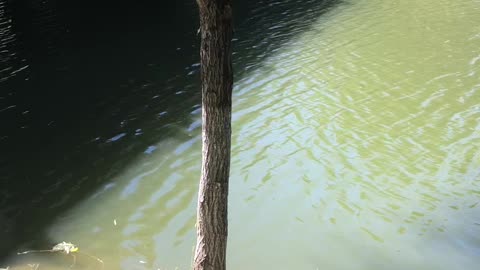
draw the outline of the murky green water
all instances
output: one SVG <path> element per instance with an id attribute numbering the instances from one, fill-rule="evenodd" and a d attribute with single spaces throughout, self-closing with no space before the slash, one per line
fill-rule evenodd
<path id="1" fill-rule="evenodd" d="M 230 205 L 229 269 L 363 269 L 367 270 L 402 269 L 476 269 L 480 263 L 480 63 L 480 1 L 407 1 L 355 0 L 337 6 L 280 47 L 273 50 L 262 61 L 237 77 L 235 89 Z M 200 166 L 199 118 L 187 129 L 180 129 L 176 136 L 153 145 L 94 194 L 62 217 L 48 230 L 52 241 L 70 241 L 79 245 L 82 250 L 104 259 L 106 269 L 188 269 L 194 246 L 195 205 Z M 78 267 L 95 269 L 96 265 L 85 258 L 78 258 Z M 237 41 L 238 58 L 247 57 L 249 48 L 243 48 L 241 39 Z M 286 14 L 285 21 L 295 19 Z"/>

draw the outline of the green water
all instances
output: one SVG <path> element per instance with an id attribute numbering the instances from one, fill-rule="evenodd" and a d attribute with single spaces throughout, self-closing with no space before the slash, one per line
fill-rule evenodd
<path id="1" fill-rule="evenodd" d="M 229 269 L 329 269 L 333 270 L 362 269 L 366 270 L 403 269 L 477 269 L 480 262 L 480 18 L 480 1 L 412 1 L 353 0 L 338 6 L 275 50 L 259 64 L 236 78 L 234 101 L 228 264 Z M 194 119 L 189 129 L 180 128 L 176 137 L 159 142 L 154 150 L 140 156 L 96 193 L 56 221 L 48 232 L 53 241 L 70 241 L 79 245 L 81 250 L 102 258 L 107 269 L 189 269 L 195 242 L 195 206 L 200 167 L 199 119 Z M 95 269 L 96 265 L 81 257 L 76 268 Z M 243 48 L 238 55 L 248 54 L 248 48 Z"/>

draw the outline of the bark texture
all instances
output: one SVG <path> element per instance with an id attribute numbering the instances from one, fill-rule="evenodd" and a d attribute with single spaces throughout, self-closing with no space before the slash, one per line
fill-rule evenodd
<path id="1" fill-rule="evenodd" d="M 202 151 L 202 168 L 198 198 L 197 215 L 197 241 L 193 269 L 198 270 L 224 270 L 226 266 L 226 254 L 228 227 L 228 188 L 230 165 L 232 92 L 233 79 L 231 54 L 231 42 L 233 31 L 231 0 L 197 0 L 200 15 L 201 49 L 200 53 L 201 59 L 202 114 L 202 138 L 203 142 Z"/>

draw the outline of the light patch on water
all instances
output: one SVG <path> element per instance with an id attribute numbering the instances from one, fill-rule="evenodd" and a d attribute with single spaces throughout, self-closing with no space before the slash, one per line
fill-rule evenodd
<path id="1" fill-rule="evenodd" d="M 106 265 L 106 269 L 114 269 L 120 266 L 124 269 L 155 269 L 162 268 L 170 263 L 174 263 L 178 266 L 188 266 L 192 242 L 192 237 L 185 238 L 185 232 L 190 232 L 194 229 L 195 201 L 200 169 L 198 161 L 200 157 L 200 144 L 197 136 L 197 143 L 186 144 L 175 140 L 166 140 L 154 146 L 158 149 L 148 155 L 141 156 L 130 167 L 125 169 L 124 173 L 112 179 L 112 184 L 102 190 L 101 196 L 95 196 L 84 202 L 61 218 L 61 222 L 51 228 L 49 235 L 55 241 L 62 239 L 68 239 L 76 244 L 84 251 L 102 258 Z M 181 164 L 180 168 L 172 167 L 174 163 Z M 89 261 L 83 260 L 83 263 L 88 265 Z M 177 263 L 184 261 L 183 265 Z"/>
<path id="2" fill-rule="evenodd" d="M 234 141 L 233 182 L 242 181 L 249 187 L 241 199 L 236 197 L 234 211 L 247 212 L 255 208 L 251 225 L 233 221 L 233 232 L 240 232 L 237 239 L 231 234 L 231 250 L 231 265 L 241 265 L 248 269 L 406 269 L 475 269 L 479 262 L 480 246 L 478 219 L 480 213 L 476 203 L 480 200 L 478 171 L 480 135 L 477 131 L 480 96 L 466 94 L 476 87 L 479 78 L 469 78 L 471 59 L 478 55 L 478 43 L 470 43 L 468 37 L 479 27 L 469 27 L 472 21 L 479 21 L 471 10 L 479 9 L 463 2 L 447 9 L 431 1 L 394 3 L 378 1 L 359 1 L 326 21 L 322 19 L 292 45 L 270 59 L 265 78 L 274 77 L 244 93 L 235 107 L 235 126 L 240 137 Z M 445 28 L 434 30 L 444 20 L 451 22 Z M 455 41 L 458 47 L 443 44 L 444 39 Z M 246 80 L 247 88 L 252 85 Z"/>
<path id="3" fill-rule="evenodd" d="M 107 140 L 106 139 L 106 143 L 108 143 L 115 142 L 119 140 L 127 135 L 126 133 L 121 133 L 119 134 L 118 134 L 111 138 Z"/>

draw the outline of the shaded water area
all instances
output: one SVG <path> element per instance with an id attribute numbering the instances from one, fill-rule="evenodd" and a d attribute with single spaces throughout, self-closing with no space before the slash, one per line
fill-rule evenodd
<path id="1" fill-rule="evenodd" d="M 294 1 L 253 1 L 238 5 L 235 51 L 236 76 L 234 98 L 228 265 L 230 269 L 476 269 L 480 262 L 480 22 L 478 1 L 410 1 L 355 0 L 342 2 Z M 107 269 L 189 269 L 195 239 L 195 206 L 200 167 L 200 125 L 195 4 L 185 2 L 169 9 L 190 11 L 188 16 L 166 20 L 184 26 L 183 30 L 169 32 L 165 21 L 155 22 L 155 15 L 114 28 L 121 20 L 113 20 L 95 40 L 99 45 L 78 53 L 89 42 L 71 48 L 90 34 L 78 34 L 83 25 L 70 40 L 52 38 L 39 45 L 52 49 L 52 56 L 42 58 L 19 53 L 5 58 L 13 69 L 2 73 L 0 116 L 3 124 L 1 138 L 1 191 L 2 248 L 11 252 L 32 248 L 44 248 L 61 241 L 70 241 L 78 245 L 81 251 L 102 258 Z M 63 269 L 71 263 L 55 256 L 11 256 L 21 264 L 39 262 L 45 269 Z M 65 20 L 76 30 L 67 7 L 55 6 L 64 18 L 48 17 L 61 38 L 67 30 L 53 23 Z M 7 28 L 0 33 L 11 37 L 5 46 L 13 48 L 37 32 L 15 36 L 13 29 Z M 99 265 L 80 254 L 74 269 L 98 269 Z M 35 99 L 15 98 L 22 94 L 35 96 L 44 102 L 32 102 L 39 114 L 20 101 Z M 42 63 L 46 58 L 55 72 L 35 71 L 33 63 Z M 126 37 L 120 29 L 141 29 L 151 24 L 156 26 Z M 14 6 L 1 14 L 0 23 L 16 15 Z M 166 38 L 150 39 L 154 27 L 162 28 Z M 44 92 L 28 93 L 30 79 Z M 71 89 L 48 94 L 50 84 Z M 86 66 L 68 66 L 72 61 Z"/>

